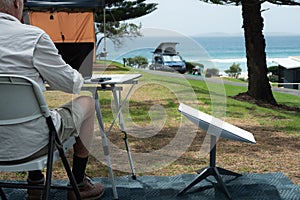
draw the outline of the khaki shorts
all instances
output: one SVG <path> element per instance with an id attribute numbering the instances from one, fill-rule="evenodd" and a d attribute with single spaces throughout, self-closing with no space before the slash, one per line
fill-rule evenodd
<path id="1" fill-rule="evenodd" d="M 58 133 L 59 139 L 63 142 L 73 135 L 74 136 L 78 138 L 81 125 L 84 118 L 84 114 L 82 109 L 80 105 L 75 102 L 70 102 L 56 109 L 55 110 L 60 114 L 61 118 L 61 128 L 59 132 Z M 20 160 L 4 162 L 7 164 L 16 164 L 25 162 L 39 157 L 48 153 L 48 145 L 42 148 L 42 149 L 30 156 L 26 158 Z"/>
<path id="2" fill-rule="evenodd" d="M 70 102 L 66 104 L 57 109 L 57 112 L 60 114 L 61 118 L 61 129 L 58 134 L 62 142 L 69 138 L 72 135 L 78 138 L 81 125 L 84 118 L 83 110 L 82 109 L 80 105 L 75 102 Z"/>

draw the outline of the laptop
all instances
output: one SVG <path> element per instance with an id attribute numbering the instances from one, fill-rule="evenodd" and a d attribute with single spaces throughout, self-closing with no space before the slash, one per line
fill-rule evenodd
<path id="1" fill-rule="evenodd" d="M 80 72 L 85 80 L 88 80 L 92 82 L 102 82 L 107 81 L 112 79 L 108 77 L 103 77 L 95 76 L 97 77 L 92 77 L 93 73 L 93 67 L 94 47 L 94 43 L 90 42 L 82 42 L 80 43 L 55 43 L 56 48 L 58 49 L 59 53 L 65 61 L 68 64 L 73 68 Z"/>
<path id="2" fill-rule="evenodd" d="M 87 42 L 83 43 L 55 43 L 56 48 L 57 48 L 59 53 L 67 64 L 68 64 L 73 68 L 80 72 L 85 79 L 90 78 L 91 78 L 93 70 L 93 59 L 94 43 L 90 42 Z"/>

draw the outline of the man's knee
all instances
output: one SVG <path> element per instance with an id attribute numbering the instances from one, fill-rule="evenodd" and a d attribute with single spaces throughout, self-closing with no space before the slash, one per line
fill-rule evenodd
<path id="1" fill-rule="evenodd" d="M 75 99 L 75 100 L 82 108 L 85 114 L 92 113 L 96 112 L 95 111 L 95 101 L 92 97 L 88 96 L 81 96 Z"/>

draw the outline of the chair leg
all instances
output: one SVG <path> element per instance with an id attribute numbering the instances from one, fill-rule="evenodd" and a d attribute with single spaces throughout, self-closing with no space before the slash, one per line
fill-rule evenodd
<path id="1" fill-rule="evenodd" d="M 46 177 L 44 190 L 43 191 L 43 200 L 48 200 L 50 195 L 51 182 L 52 174 L 52 158 L 51 160 L 51 164 L 48 166 L 47 167 Z M 51 157 L 53 158 L 53 152 Z M 49 163 L 49 160 L 48 161 Z"/>
<path id="2" fill-rule="evenodd" d="M 49 164 L 49 159 L 51 159 L 51 166 L 49 166 L 51 170 L 48 175 L 51 175 L 52 169 L 53 157 L 53 153 L 54 145 L 55 144 L 59 152 L 59 154 L 62 160 L 64 167 L 66 171 L 71 184 L 76 196 L 77 200 L 81 200 L 81 199 L 78 186 L 77 185 L 74 177 L 72 172 L 71 171 L 69 164 L 66 157 L 60 140 L 57 133 L 51 117 L 47 117 L 46 119 L 50 130 L 54 130 L 50 133 L 50 139 L 49 144 L 53 144 L 53 145 L 49 145 L 49 152 L 51 153 L 51 157 L 48 157 L 48 163 L 46 164 Z M 49 177 L 49 185 L 50 187 L 51 176 L 50 176 Z M 49 195 L 47 194 L 47 192 L 45 196 Z M 50 148 L 52 147 L 53 149 Z M 46 182 L 47 184 L 47 179 Z"/>
<path id="3" fill-rule="evenodd" d="M 49 139 L 49 146 L 48 150 L 47 167 L 46 176 L 45 187 L 43 193 L 43 200 L 48 200 L 50 195 L 51 180 L 52 176 L 52 171 L 53 157 L 54 151 L 55 139 L 56 133 L 55 131 L 51 131 Z M 54 130 L 56 129 L 51 129 Z"/>
<path id="4" fill-rule="evenodd" d="M 76 198 L 77 200 L 81 200 L 79 189 L 77 185 L 73 174 L 70 168 L 70 166 L 68 162 L 64 152 L 62 148 L 60 147 L 58 147 L 58 150 L 63 163 L 64 167 L 66 171 L 71 184 L 76 196 Z"/>
<path id="5" fill-rule="evenodd" d="M 0 188 L 0 195 L 2 200 L 7 200 L 7 198 L 2 188 Z"/>
<path id="6" fill-rule="evenodd" d="M 45 186 L 43 192 L 43 200 L 48 200 L 50 195 L 51 181 L 51 179 L 52 173 L 48 174 L 48 172 L 46 176 Z M 51 170 L 53 169 L 48 169 L 47 167 L 47 173 L 48 171 L 49 170 L 53 171 Z"/>

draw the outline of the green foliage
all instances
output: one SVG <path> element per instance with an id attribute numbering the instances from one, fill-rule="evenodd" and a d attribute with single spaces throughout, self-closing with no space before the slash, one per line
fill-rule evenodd
<path id="1" fill-rule="evenodd" d="M 238 77 L 241 73 L 242 69 L 240 68 L 240 64 L 238 63 L 233 63 L 228 70 L 225 70 L 225 73 L 229 75 L 229 77 L 232 77 L 237 79 Z"/>
<path id="2" fill-rule="evenodd" d="M 268 72 L 271 73 L 273 74 L 271 75 L 278 75 L 278 66 L 270 66 L 272 67 L 268 67 Z"/>
<path id="3" fill-rule="evenodd" d="M 269 75 L 268 74 L 269 81 L 274 82 L 278 82 L 278 77 L 279 79 L 278 72 L 278 66 L 270 66 L 272 67 L 268 67 L 268 73 L 272 73 Z"/>
<path id="4" fill-rule="evenodd" d="M 208 3 L 224 5 L 228 4 L 237 6 L 240 5 L 241 5 L 242 0 L 199 0 Z M 268 2 L 273 4 L 282 5 L 300 5 L 300 2 L 297 0 L 267 0 L 263 1 L 257 0 L 257 2 L 264 3 L 264 2 Z M 249 2 L 249 5 L 251 1 L 245 1 L 248 2 Z M 257 3 L 252 1 L 254 5 L 255 3 Z"/>
<path id="5" fill-rule="evenodd" d="M 144 65 L 148 65 L 148 61 L 147 58 L 146 58 L 142 56 L 134 56 L 136 57 L 126 59 L 127 63 L 127 65 L 132 67 L 135 66 L 139 67 L 143 65 L 146 66 Z"/>
<path id="6" fill-rule="evenodd" d="M 153 3 L 146 3 L 145 4 L 146 0 L 133 0 L 129 1 L 121 0 L 107 0 L 105 1 L 106 7 L 106 21 L 109 22 L 124 21 L 130 19 L 134 19 L 148 14 L 152 12 L 157 9 L 157 4 Z M 95 22 L 99 22 L 102 23 L 103 21 L 103 12 L 97 12 L 95 16 Z"/>
<path id="7" fill-rule="evenodd" d="M 141 24 L 137 25 L 132 23 L 126 23 L 121 21 L 123 21 L 140 17 L 148 14 L 152 12 L 157 9 L 157 4 L 151 3 L 145 3 L 145 0 L 128 1 L 120 0 L 107 0 L 106 3 L 105 17 L 106 21 L 105 26 L 106 38 L 109 38 L 113 42 L 116 47 L 118 47 L 122 44 L 121 39 L 125 37 L 136 37 L 141 36 L 140 30 Z M 96 35 L 100 33 L 104 33 L 104 22 L 103 24 L 104 16 L 104 11 L 99 11 L 95 13 Z M 98 40 L 97 45 L 98 47 L 103 39 L 103 37 Z"/>
<path id="8" fill-rule="evenodd" d="M 279 79 L 278 75 L 271 75 L 269 76 L 268 77 L 270 82 L 278 82 L 278 77 Z"/>
<path id="9" fill-rule="evenodd" d="M 122 44 L 122 39 L 126 37 L 129 38 L 133 38 L 142 36 L 141 32 L 140 34 L 141 25 L 142 24 L 138 25 L 131 23 L 130 23 L 110 22 L 106 23 L 106 38 L 109 38 L 114 44 L 116 48 L 120 47 Z M 97 24 L 97 26 L 98 30 L 96 34 L 103 33 L 104 31 L 104 24 L 102 23 Z M 98 47 L 104 38 L 104 36 L 98 40 L 96 47 L 97 46 Z"/>
<path id="10" fill-rule="evenodd" d="M 219 76 L 219 69 L 215 68 L 210 68 L 206 69 L 206 71 L 205 76 L 208 77 L 215 76 Z"/>

